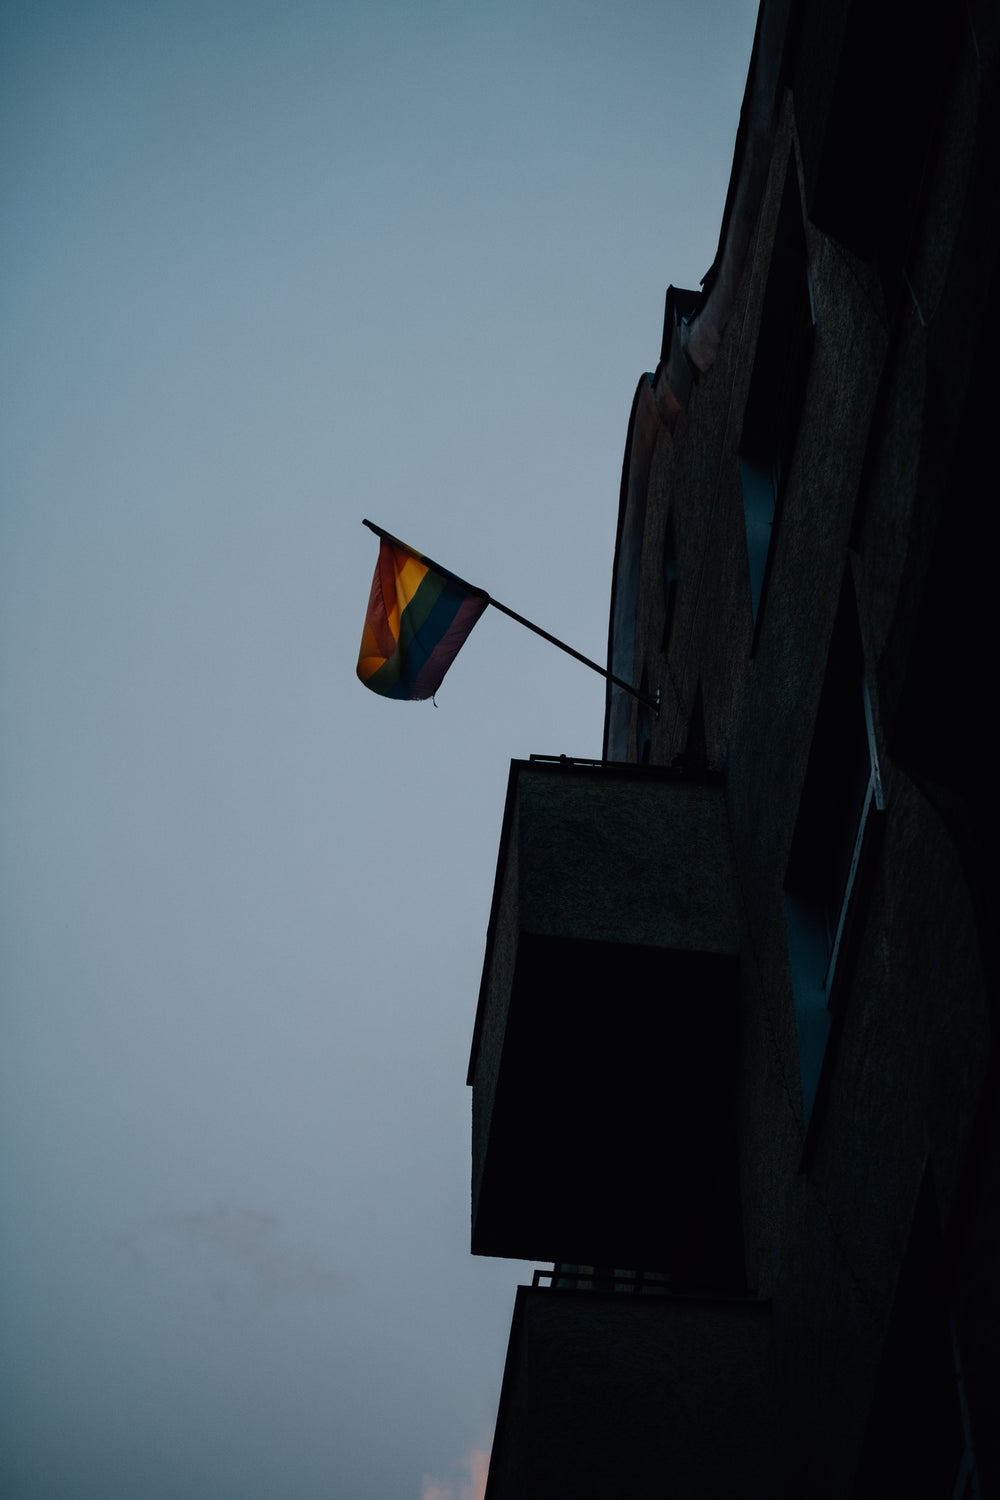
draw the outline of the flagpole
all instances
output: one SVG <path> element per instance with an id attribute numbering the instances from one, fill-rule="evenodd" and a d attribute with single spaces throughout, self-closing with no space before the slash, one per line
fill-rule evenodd
<path id="1" fill-rule="evenodd" d="M 498 601 L 482 589 L 471 584 L 365 518 L 363 524 L 391 545 L 397 546 L 417 557 L 434 570 L 454 580 L 474 594 L 487 599 L 492 606 L 590 668 L 658 713 L 660 704 L 658 691 L 655 697 L 636 688 L 605 669 L 564 642 Z"/>

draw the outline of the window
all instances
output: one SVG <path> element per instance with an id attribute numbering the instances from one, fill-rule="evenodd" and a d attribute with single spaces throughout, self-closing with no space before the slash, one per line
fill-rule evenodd
<path id="1" fill-rule="evenodd" d="M 890 315 L 900 294 L 924 181 L 950 73 L 947 61 L 963 24 L 971 25 L 962 6 L 949 7 L 923 0 L 854 0 L 847 5 L 811 7 L 812 15 L 805 15 L 792 80 L 807 202 L 812 223 L 867 262 L 877 256 Z"/>
<path id="2" fill-rule="evenodd" d="M 685 745 L 683 764 L 690 769 L 708 769 L 707 739 L 705 723 L 704 702 L 701 678 L 699 677 L 691 709 Z"/>
<path id="3" fill-rule="evenodd" d="M 747 540 L 753 619 L 757 619 L 777 505 L 778 490 L 781 470 L 780 458 L 755 458 L 741 454 L 740 461 L 741 484 Z"/>
<path id="4" fill-rule="evenodd" d="M 874 816 L 884 805 L 874 739 L 873 719 L 859 632 L 850 588 L 845 583 L 834 629 L 785 881 L 785 910 L 796 1017 L 805 1125 L 809 1125 L 846 960 L 864 864 L 872 836 Z"/>
<path id="5" fill-rule="evenodd" d="M 783 484 L 787 478 L 802 403 L 811 348 L 814 319 L 795 163 L 791 156 L 788 166 L 763 305 L 758 340 L 738 452 L 746 532 L 753 617 L 756 626 L 766 581 L 774 527 L 778 520 Z"/>

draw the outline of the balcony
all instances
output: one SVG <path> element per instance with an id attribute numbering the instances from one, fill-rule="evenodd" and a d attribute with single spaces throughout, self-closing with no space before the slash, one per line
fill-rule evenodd
<path id="1" fill-rule="evenodd" d="M 778 1497 L 784 1493 L 779 1457 L 770 1306 L 753 1300 L 683 1299 L 519 1287 L 515 1306 L 485 1500 L 547 1500 L 564 1494 L 578 1500 L 642 1500 L 668 1494 L 680 1500 L 728 1500 L 737 1495 Z"/>
<path id="2" fill-rule="evenodd" d="M 742 1288 L 742 1250 L 734 1124 L 734 1078 L 738 950 L 734 872 L 722 787 L 718 780 L 644 768 L 538 760 L 512 763 L 469 1076 L 473 1089 L 472 1249 L 477 1254 L 670 1271 L 676 1285 Z"/>

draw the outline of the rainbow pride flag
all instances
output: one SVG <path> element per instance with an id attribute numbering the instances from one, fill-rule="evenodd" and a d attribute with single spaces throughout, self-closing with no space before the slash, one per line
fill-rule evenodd
<path id="1" fill-rule="evenodd" d="M 381 695 L 402 700 L 418 700 L 432 697 L 465 640 L 490 602 L 488 594 L 469 585 L 397 541 L 380 534 L 380 551 L 372 585 L 356 674 L 367 687 Z"/>

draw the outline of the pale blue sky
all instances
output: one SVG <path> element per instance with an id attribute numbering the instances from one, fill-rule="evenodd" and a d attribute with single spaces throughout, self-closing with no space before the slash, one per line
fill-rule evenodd
<path id="1" fill-rule="evenodd" d="M 359 686 L 353 673 L 376 549 L 365 514 L 599 660 L 603 659 L 621 458 L 634 383 L 657 362 L 666 284 L 696 285 L 714 256 L 755 20 L 751 3 L 334 4 L 243 0 L 3 0 L 0 46 L 0 303 L 2 942 L 0 1487 L 6 1500 L 420 1500 L 426 1475 L 460 1500 L 465 1454 L 490 1444 L 515 1286 L 529 1268 L 468 1255 L 469 1101 L 465 1080 L 509 758 L 537 751 L 600 754 L 601 680 L 504 618 L 487 611 L 431 706 L 386 703 Z"/>

